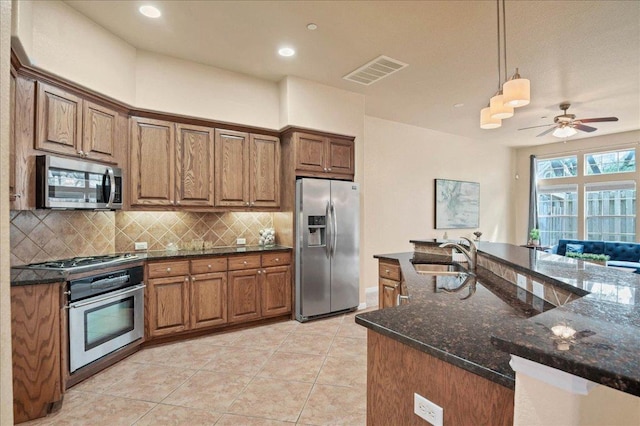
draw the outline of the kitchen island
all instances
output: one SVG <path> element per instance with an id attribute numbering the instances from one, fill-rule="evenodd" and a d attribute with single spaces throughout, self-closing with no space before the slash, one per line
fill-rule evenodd
<path id="1" fill-rule="evenodd" d="M 391 308 L 360 314 L 355 321 L 369 329 L 369 405 L 380 405 L 381 399 L 372 388 L 388 368 L 382 354 L 378 360 L 373 359 L 383 345 L 400 345 L 393 350 L 406 349 L 405 355 L 396 360 L 396 364 L 418 359 L 420 364 L 432 363 L 435 369 L 453 365 L 457 380 L 472 380 L 482 379 L 482 386 L 496 385 L 498 394 L 502 389 L 512 392 L 523 373 L 516 374 L 510 366 L 511 355 L 551 371 L 552 376 L 563 372 L 592 386 L 598 384 L 626 393 L 640 414 L 640 382 L 640 307 L 640 277 L 635 274 L 508 244 L 479 243 L 477 276 L 473 287 L 458 276 L 423 274 L 417 264 L 451 263 L 450 255 L 438 248 L 440 241 L 413 241 L 417 252 L 379 255 L 378 259 L 398 262 L 402 272 L 404 292 L 410 297 L 409 303 Z M 459 412 L 459 408 L 446 410 L 451 400 L 461 399 L 468 403 L 479 399 L 477 390 L 467 394 L 476 383 L 448 390 L 445 381 L 439 388 L 450 396 L 422 395 L 437 403 L 442 396 L 445 421 L 460 422 L 462 418 L 448 416 L 448 412 Z M 498 411 L 508 410 L 509 394 L 502 391 Z M 420 382 L 436 382 L 437 370 L 433 370 L 433 377 L 422 377 Z M 398 390 L 408 387 L 409 376 Z M 397 376 L 404 372 L 401 368 L 392 373 Z M 413 397 L 411 393 L 397 398 L 404 399 Z M 406 405 L 412 413 L 413 400 Z M 397 396 L 393 389 L 386 392 L 391 396 Z M 480 406 L 488 406 L 484 397 Z M 503 423 L 508 424 L 512 420 L 505 418 Z M 516 394 L 516 413 L 519 399 Z"/>

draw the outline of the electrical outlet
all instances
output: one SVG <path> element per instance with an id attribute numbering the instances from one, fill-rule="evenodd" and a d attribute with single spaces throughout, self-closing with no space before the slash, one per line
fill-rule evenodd
<path id="1" fill-rule="evenodd" d="M 237 245 L 245 245 L 246 243 L 246 238 L 237 238 Z"/>
<path id="2" fill-rule="evenodd" d="M 517 283 L 518 287 L 520 287 L 526 289 L 527 281 L 527 280 L 526 276 L 519 274 L 517 274 Z"/>
<path id="3" fill-rule="evenodd" d="M 533 294 L 538 297 L 542 299 L 544 299 L 544 286 L 540 283 L 534 280 L 535 281 L 532 281 Z"/>
<path id="4" fill-rule="evenodd" d="M 434 426 L 443 426 L 443 409 L 439 406 L 418 394 L 414 392 L 414 413 L 428 422 Z"/>
<path id="5" fill-rule="evenodd" d="M 147 242 L 135 242 L 134 245 L 134 249 L 137 250 L 147 250 L 148 246 Z"/>

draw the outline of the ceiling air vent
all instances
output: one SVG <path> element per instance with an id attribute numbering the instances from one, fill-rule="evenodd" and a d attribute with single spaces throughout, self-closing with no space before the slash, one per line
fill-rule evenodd
<path id="1" fill-rule="evenodd" d="M 407 64 L 386 56 L 382 55 L 357 69 L 342 78 L 350 81 L 364 85 L 370 85 L 382 79 L 387 76 L 396 72 L 408 66 Z"/>

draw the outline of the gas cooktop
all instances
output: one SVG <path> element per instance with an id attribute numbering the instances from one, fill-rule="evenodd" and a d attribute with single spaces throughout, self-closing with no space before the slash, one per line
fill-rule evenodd
<path id="1" fill-rule="evenodd" d="M 42 269 L 68 271 L 76 270 L 81 268 L 83 269 L 91 267 L 107 266 L 111 264 L 133 260 L 139 257 L 137 255 L 129 253 L 124 254 L 104 255 L 97 256 L 81 257 L 37 263 L 22 266 L 18 266 L 15 268 L 28 269 Z"/>

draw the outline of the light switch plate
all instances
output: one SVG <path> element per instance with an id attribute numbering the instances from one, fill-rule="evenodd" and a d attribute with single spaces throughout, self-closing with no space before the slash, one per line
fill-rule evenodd
<path id="1" fill-rule="evenodd" d="M 147 250 L 148 246 L 147 242 L 135 242 L 134 245 L 134 249 L 137 250 Z"/>
<path id="2" fill-rule="evenodd" d="M 245 245 L 246 243 L 246 238 L 237 238 L 237 245 Z"/>

